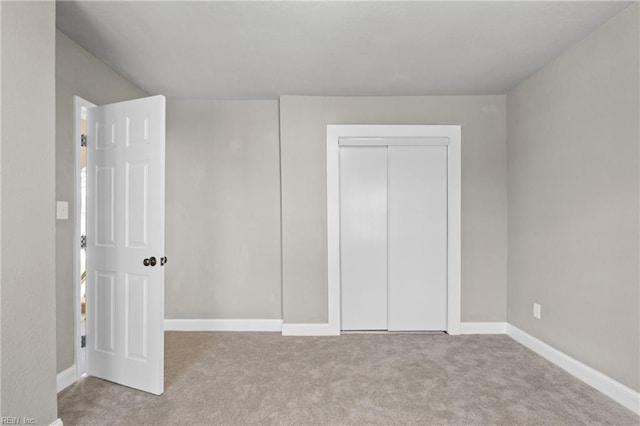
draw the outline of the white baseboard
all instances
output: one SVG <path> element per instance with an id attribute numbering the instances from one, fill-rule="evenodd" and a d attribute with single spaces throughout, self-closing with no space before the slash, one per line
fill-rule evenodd
<path id="1" fill-rule="evenodd" d="M 280 319 L 165 319 L 164 325 L 166 331 L 249 331 L 272 332 L 280 332 L 282 329 L 283 321 Z"/>
<path id="2" fill-rule="evenodd" d="M 57 374 L 57 393 L 63 390 L 69 386 L 77 381 L 77 376 L 76 378 L 77 371 L 76 366 L 74 363 L 72 366 Z"/>
<path id="3" fill-rule="evenodd" d="M 584 364 L 510 324 L 507 324 L 507 334 L 512 338 L 520 343 L 558 366 L 582 381 L 591 386 L 638 415 L 640 415 L 640 393 L 622 384 L 600 372 Z"/>
<path id="4" fill-rule="evenodd" d="M 325 336 L 340 335 L 340 330 L 337 331 L 330 328 L 328 323 L 317 323 L 289 324 L 283 324 L 282 333 L 285 336 Z M 466 323 L 461 323 L 461 334 L 506 334 L 506 322 L 468 322 Z"/>
<path id="5" fill-rule="evenodd" d="M 476 334 L 507 334 L 507 322 L 461 322 L 461 334 L 465 335 Z"/>
<path id="6" fill-rule="evenodd" d="M 282 336 L 340 336 L 340 330 L 336 330 L 327 323 L 311 323 L 299 324 L 285 323 L 282 327 Z"/>
<path id="7" fill-rule="evenodd" d="M 63 423 L 61 419 L 59 418 L 57 419 L 49 425 L 52 426 L 63 426 Z"/>

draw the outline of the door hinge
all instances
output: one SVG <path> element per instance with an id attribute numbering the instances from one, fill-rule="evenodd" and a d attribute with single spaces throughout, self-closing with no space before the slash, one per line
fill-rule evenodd
<path id="1" fill-rule="evenodd" d="M 85 348 L 86 346 L 86 335 L 82 335 L 81 338 L 81 348 Z"/>
<path id="2" fill-rule="evenodd" d="M 81 147 L 86 147 L 87 145 L 87 135 L 85 134 L 81 134 Z"/>
<path id="3" fill-rule="evenodd" d="M 86 239 L 86 235 L 82 235 L 80 238 L 80 246 L 82 249 L 86 249 L 86 244 L 87 246 Z"/>

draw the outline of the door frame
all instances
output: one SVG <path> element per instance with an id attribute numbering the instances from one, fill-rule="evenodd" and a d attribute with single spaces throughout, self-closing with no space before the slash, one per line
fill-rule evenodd
<path id="1" fill-rule="evenodd" d="M 421 145 L 448 146 L 447 184 L 448 247 L 447 266 L 447 334 L 459 336 L 461 319 L 461 125 L 327 125 L 327 155 L 326 159 L 327 183 L 327 229 L 328 323 L 330 334 L 340 334 L 341 326 L 340 213 L 340 175 L 339 158 L 340 146 Z"/>
<path id="2" fill-rule="evenodd" d="M 96 105 L 76 95 L 73 98 L 74 105 L 73 128 L 74 135 L 73 139 L 74 149 L 74 209 L 73 224 L 74 234 L 72 246 L 73 250 L 74 292 L 74 360 L 76 371 L 75 381 L 79 379 L 86 374 L 86 358 L 84 363 L 80 361 L 82 356 L 81 338 L 80 321 L 81 317 L 80 270 L 80 258 L 79 253 L 81 233 L 81 223 L 80 219 L 81 209 L 81 187 L 80 174 L 81 138 L 82 134 L 81 130 L 82 108 L 88 109 L 96 106 Z"/>

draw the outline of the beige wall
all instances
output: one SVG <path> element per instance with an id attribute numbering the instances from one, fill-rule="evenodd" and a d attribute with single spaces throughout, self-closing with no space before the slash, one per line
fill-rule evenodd
<path id="1" fill-rule="evenodd" d="M 278 101 L 169 101 L 167 105 L 166 194 L 166 251 L 169 261 L 166 270 L 166 318 L 182 319 L 281 319 L 279 148 Z"/>
<path id="2" fill-rule="evenodd" d="M 0 180 L 2 237 L 1 242 L 2 268 L 0 278 L 2 298 L 1 303 L 1 371 L 0 398 L 3 416 L 23 416 L 34 419 L 40 424 L 49 424 L 57 418 L 55 355 L 52 349 L 55 344 L 55 276 L 54 172 L 55 83 L 54 79 L 55 43 L 55 2 L 3 2 L 0 26 L 2 34 L 1 47 L 1 105 L 2 119 Z"/>
<path id="3" fill-rule="evenodd" d="M 639 151 L 639 55 L 638 4 L 624 11 L 509 93 L 508 98 L 508 192 L 509 202 L 508 321 L 539 339 L 630 387 L 639 390 L 640 329 L 639 297 Z M 542 320 L 535 320 L 532 316 L 533 301 L 542 304 Z"/>
<path id="4" fill-rule="evenodd" d="M 74 298 L 73 251 L 78 249 L 78 242 L 74 241 L 74 223 L 75 219 L 74 196 L 74 165 L 73 96 L 77 95 L 97 105 L 132 99 L 146 96 L 146 93 L 112 70 L 61 32 L 56 31 L 56 139 L 55 143 L 56 173 L 56 200 L 69 201 L 69 220 L 56 220 L 56 255 L 57 345 L 57 369 L 59 373 L 74 364 Z"/>
<path id="5" fill-rule="evenodd" d="M 327 322 L 326 186 L 326 124 L 462 124 L 462 321 L 504 321 L 506 317 L 506 205 L 506 96 L 400 97 L 321 97 L 283 96 L 280 101 L 282 189 L 283 287 L 283 310 L 285 323 Z"/>

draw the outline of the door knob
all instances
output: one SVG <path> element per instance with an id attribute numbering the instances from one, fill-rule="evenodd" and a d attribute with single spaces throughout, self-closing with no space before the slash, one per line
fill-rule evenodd
<path id="1" fill-rule="evenodd" d="M 162 266 L 166 264 L 167 262 L 167 257 L 165 256 L 161 258 L 160 259 L 160 265 Z"/>
<path id="2" fill-rule="evenodd" d="M 156 265 L 157 261 L 155 257 L 151 257 L 149 258 L 145 258 L 143 261 L 143 265 L 146 266 L 152 266 L 152 267 Z"/>

